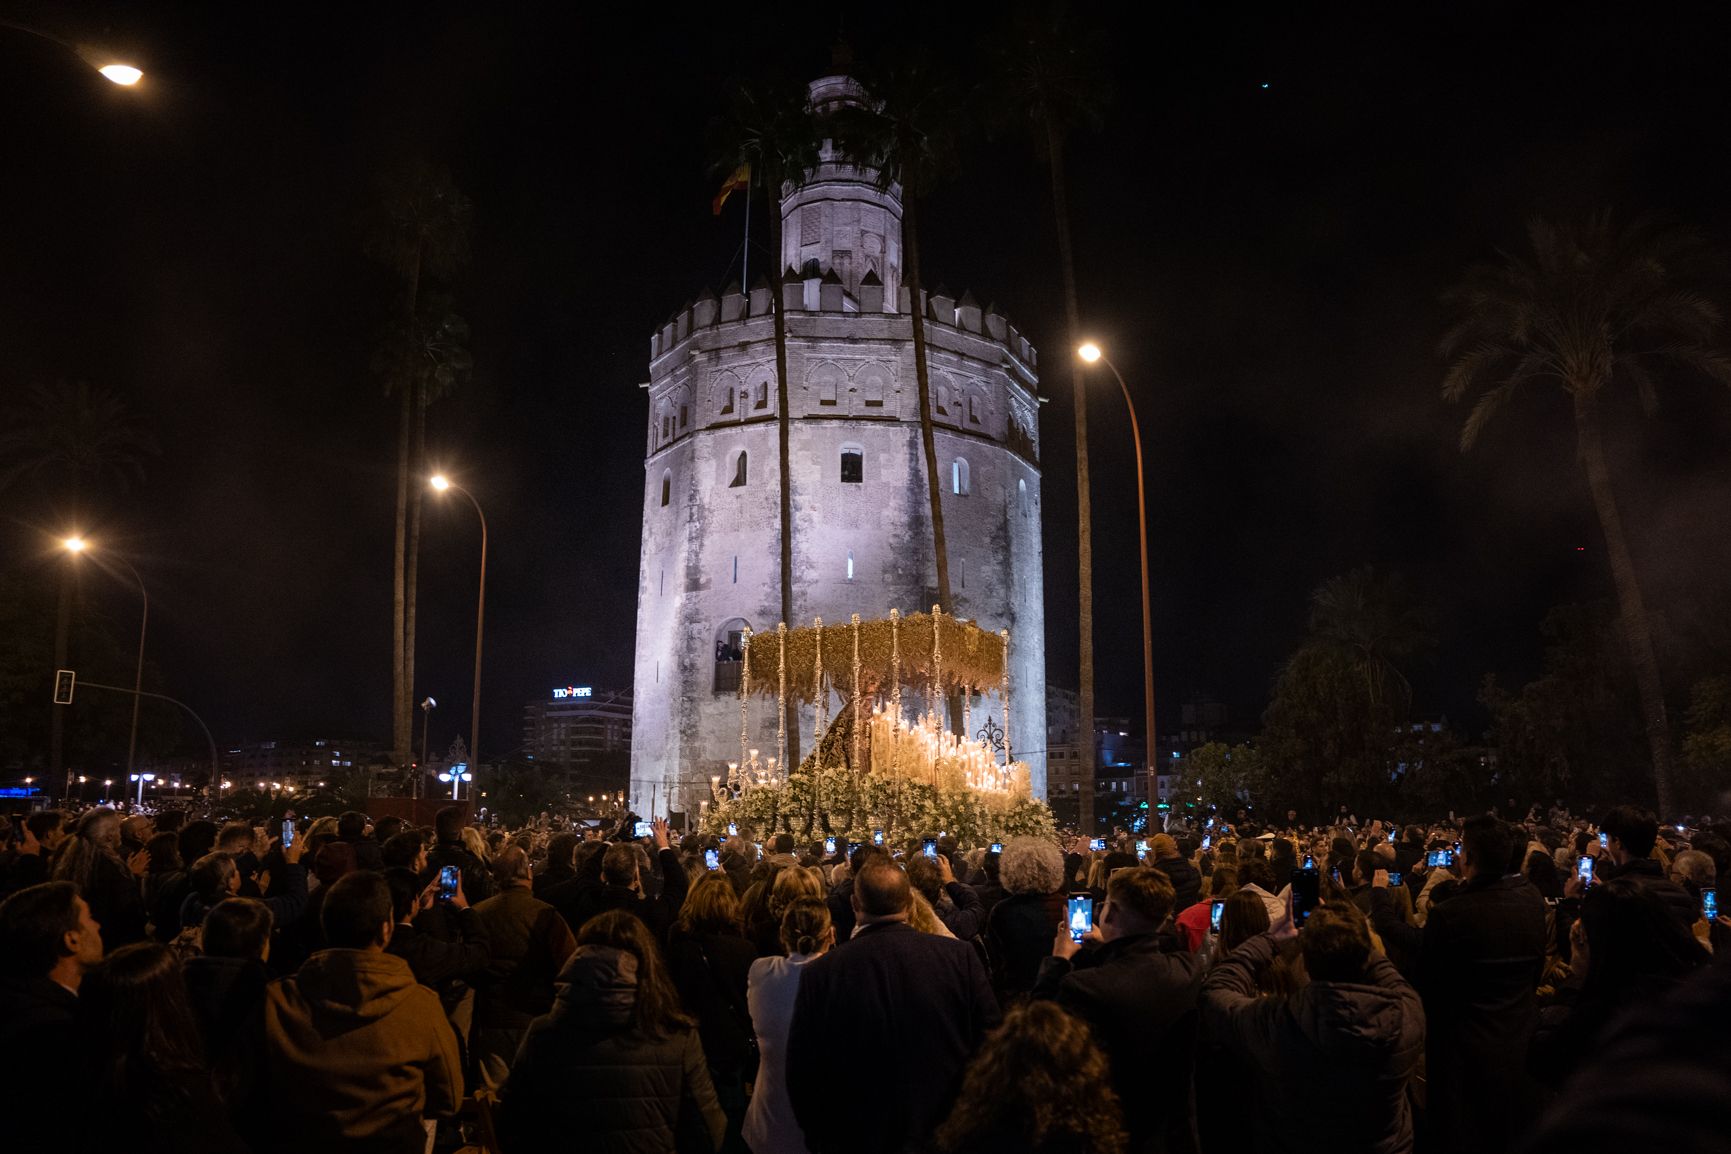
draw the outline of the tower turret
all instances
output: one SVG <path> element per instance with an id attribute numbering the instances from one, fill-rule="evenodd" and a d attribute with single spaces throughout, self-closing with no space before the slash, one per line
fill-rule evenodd
<path id="1" fill-rule="evenodd" d="M 876 171 L 855 164 L 843 154 L 832 136 L 822 142 L 819 163 L 798 189 L 788 189 L 781 201 L 783 250 L 782 265 L 804 274 L 814 260 L 820 276 L 833 272 L 849 297 L 858 302 L 860 285 L 868 270 L 875 271 L 883 287 L 884 305 L 893 310 L 899 294 L 902 251 L 901 197 L 899 185 L 879 188 Z M 829 75 L 810 82 L 810 102 L 820 121 L 826 121 L 840 109 L 865 107 L 871 98 L 863 86 L 847 75 Z"/>

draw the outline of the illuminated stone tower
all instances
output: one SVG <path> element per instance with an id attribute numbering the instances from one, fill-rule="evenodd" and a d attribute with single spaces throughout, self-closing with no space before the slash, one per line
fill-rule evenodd
<path id="1" fill-rule="evenodd" d="M 736 284 L 688 303 L 652 335 L 632 735 L 631 801 L 640 812 L 693 811 L 740 749 L 737 644 L 742 629 L 773 630 L 780 616 L 778 421 L 771 291 L 762 279 L 746 293 Z M 901 190 L 882 188 L 826 143 L 819 166 L 781 198 L 788 354 L 795 613 L 799 624 L 926 610 L 938 600 L 918 411 L 909 295 L 902 283 Z M 1004 316 L 938 290 L 924 300 L 932 403 L 955 613 L 1011 634 L 1011 739 L 1016 756 L 1030 765 L 1035 796 L 1045 796 L 1045 674 L 1036 353 Z M 811 100 L 819 113 L 865 97 L 851 78 L 830 75 L 811 83 Z M 751 744 L 776 749 L 775 708 L 753 707 Z M 811 749 L 814 719 L 808 707 L 800 720 L 802 753 Z"/>

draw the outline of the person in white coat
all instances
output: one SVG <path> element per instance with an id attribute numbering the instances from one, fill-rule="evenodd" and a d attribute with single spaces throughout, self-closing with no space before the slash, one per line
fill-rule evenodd
<path id="1" fill-rule="evenodd" d="M 783 914 L 779 936 L 788 955 L 756 959 L 748 972 L 748 1011 L 759 1046 L 759 1066 L 741 1134 L 754 1154 L 808 1154 L 803 1132 L 795 1118 L 786 1087 L 786 1048 L 802 971 L 805 966 L 834 947 L 834 930 L 826 903 L 820 898 L 801 898 L 792 903 Z"/>

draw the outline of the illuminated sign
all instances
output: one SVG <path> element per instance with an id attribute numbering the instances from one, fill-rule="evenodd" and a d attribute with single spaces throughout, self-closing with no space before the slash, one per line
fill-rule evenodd
<path id="1" fill-rule="evenodd" d="M 592 698 L 592 688 L 587 686 L 580 687 L 570 686 L 552 689 L 552 696 L 554 700 L 579 698 L 584 699 Z"/>

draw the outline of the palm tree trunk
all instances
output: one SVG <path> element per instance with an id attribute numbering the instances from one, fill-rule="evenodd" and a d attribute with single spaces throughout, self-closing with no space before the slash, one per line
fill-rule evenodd
<path id="1" fill-rule="evenodd" d="M 1576 419 L 1578 450 L 1607 546 L 1608 556 L 1652 760 L 1659 818 L 1664 820 L 1676 814 L 1671 760 L 1670 733 L 1661 680 L 1643 597 L 1623 530 L 1604 453 L 1596 408 L 1591 400 L 1576 402 Z"/>
<path id="2" fill-rule="evenodd" d="M 1081 757 L 1080 826 L 1084 834 L 1091 836 L 1095 825 L 1095 706 L 1092 579 L 1091 503 L 1085 378 L 1075 353 L 1080 341 L 1079 307 L 1067 200 L 1062 132 L 1050 118 L 1046 125 L 1056 227 L 1067 322 L 1068 358 L 1071 368 L 1075 432 L 1078 521 L 1079 611 L 1079 742 Z M 1154 764 L 1156 734 L 1146 734 L 1148 764 Z M 1154 798 L 1150 797 L 1150 821 Z"/>
<path id="3" fill-rule="evenodd" d="M 787 360 L 787 338 L 782 285 L 782 232 L 779 180 L 766 181 L 770 186 L 768 196 L 773 263 L 771 267 L 771 298 L 776 350 L 780 532 L 780 617 L 791 629 L 795 624 L 793 597 L 793 529 L 790 450 L 790 409 Z M 788 711 L 785 772 L 799 765 L 799 715 L 797 707 Z"/>
<path id="4" fill-rule="evenodd" d="M 418 584 L 418 551 L 425 491 L 425 450 L 426 400 L 423 387 L 417 386 L 414 404 L 414 437 L 411 452 L 409 521 L 405 560 L 403 691 L 396 704 L 403 730 L 412 740 L 414 715 Z"/>
<path id="5" fill-rule="evenodd" d="M 408 762 L 409 737 L 404 730 L 400 705 L 406 694 L 404 657 L 405 649 L 406 547 L 409 464 L 412 435 L 412 395 L 407 383 L 399 383 L 400 394 L 399 433 L 395 518 L 393 586 L 393 684 L 391 700 L 392 754 L 394 765 L 403 766 Z"/>
<path id="6" fill-rule="evenodd" d="M 903 224 L 905 255 L 903 277 L 910 290 L 910 307 L 922 445 L 925 464 L 938 589 L 938 603 L 943 613 L 950 616 L 954 612 L 941 493 L 941 479 L 937 463 L 930 393 L 922 282 L 920 274 L 920 247 L 915 199 L 910 194 L 904 203 Z M 958 697 L 950 693 L 949 709 L 951 728 L 959 733 L 962 722 Z M 943 686 L 937 689 L 943 696 Z"/>

